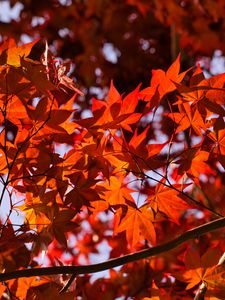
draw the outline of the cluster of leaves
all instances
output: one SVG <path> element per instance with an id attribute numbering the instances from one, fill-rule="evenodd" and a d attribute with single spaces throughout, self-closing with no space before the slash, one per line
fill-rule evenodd
<path id="1" fill-rule="evenodd" d="M 186 0 L 178 1 L 161 1 L 131 0 L 127 0 L 127 4 L 135 5 L 145 16 L 149 11 L 153 11 L 156 18 L 163 24 L 175 26 L 175 31 L 181 35 L 179 41 L 181 49 L 186 49 L 192 53 L 198 53 L 211 55 L 211 54 L 215 49 L 215 44 L 220 50 L 225 50 L 224 45 L 224 31 L 225 27 L 224 12 L 225 7 L 223 0 L 213 1 L 190 1 Z"/>
<path id="2" fill-rule="evenodd" d="M 43 37 L 48 39 L 49 44 L 53 46 L 56 55 L 64 59 L 71 59 L 75 65 L 73 72 L 78 81 L 87 91 L 87 100 L 90 95 L 96 95 L 100 89 L 107 88 L 112 77 L 116 86 L 119 91 L 133 89 L 140 82 L 147 84 L 149 69 L 162 68 L 168 68 L 170 64 L 175 58 L 181 48 L 192 54 L 192 58 L 185 59 L 185 64 L 189 66 L 197 55 L 212 55 L 215 49 L 224 50 L 224 41 L 225 23 L 224 19 L 225 11 L 223 0 L 209 1 L 169 0 L 165 1 L 147 0 L 125 0 L 121 1 L 109 0 L 90 0 L 86 1 L 76 0 L 48 0 L 50 1 L 40 0 L 37 6 L 37 1 L 28 0 L 24 1 L 8 0 L 11 6 L 19 11 L 19 16 L 15 20 L 0 22 L 1 36 L 6 37 L 13 36 L 19 41 L 35 37 Z M 88 102 L 78 102 L 82 108 L 86 107 Z M 108 54 L 109 50 L 115 54 L 111 58 Z"/>
<path id="3" fill-rule="evenodd" d="M 114 86 L 112 81 L 106 100 L 92 99 L 91 116 L 82 119 L 76 117 L 76 99 L 83 96 L 74 83 L 66 74 L 68 66 L 54 59 L 46 43 L 43 55 L 36 55 L 43 41 L 35 41 L 18 47 L 10 38 L 2 44 L 0 50 L 0 120 L 1 124 L 0 143 L 0 177 L 2 188 L 0 201 L 2 214 L 0 244 L 0 269 L 3 274 L 22 268 L 40 268 L 42 263 L 40 254 L 44 255 L 46 264 L 52 266 L 89 264 L 95 261 L 95 255 L 104 252 L 109 254 L 110 259 L 165 242 L 194 227 L 224 215 L 225 126 L 224 122 L 225 74 L 206 79 L 199 65 L 180 74 L 180 60 L 179 56 L 166 72 L 154 69 L 149 86 L 143 89 L 139 86 L 126 95 L 121 95 Z M 122 266 L 120 270 L 110 270 L 107 277 L 95 280 L 89 275 L 76 277 L 76 287 L 63 296 L 57 292 L 69 276 L 18 278 L 0 284 L 1 299 L 43 299 L 51 297 L 55 299 L 98 299 L 115 299 L 119 297 L 138 299 L 177 299 L 183 297 L 191 300 L 201 282 L 208 282 L 208 299 L 220 299 L 225 289 L 223 264 L 218 265 L 219 256 L 225 251 L 224 231 L 193 239 L 171 251 L 148 260 L 142 260 Z M 24 217 L 20 221 L 14 216 L 14 212 Z"/>

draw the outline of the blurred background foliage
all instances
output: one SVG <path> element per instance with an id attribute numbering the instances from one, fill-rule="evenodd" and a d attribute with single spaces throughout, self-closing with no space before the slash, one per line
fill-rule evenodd
<path id="1" fill-rule="evenodd" d="M 192 66 L 194 62 L 201 60 L 203 66 L 208 72 L 212 72 L 211 58 L 217 49 L 216 55 L 222 57 L 220 63 L 224 64 L 222 53 L 225 49 L 225 4 L 224 0 L 143 0 L 26 0 L 20 1 L 14 0 L 6 1 L 1 1 L 0 31 L 2 40 L 12 36 L 19 42 L 26 42 L 41 37 L 47 40 L 54 55 L 63 59 L 72 61 L 71 75 L 76 79 L 79 87 L 85 92 L 86 98 L 90 100 L 92 96 L 103 97 L 107 91 L 111 78 L 120 92 L 131 91 L 142 81 L 143 87 L 148 85 L 151 75 L 151 70 L 158 68 L 166 69 L 172 63 L 182 48 L 182 63 L 183 69 Z M 88 107 L 90 103 L 82 98 L 79 105 L 81 111 Z M 13 12 L 8 19 L 5 14 L 6 10 Z"/>

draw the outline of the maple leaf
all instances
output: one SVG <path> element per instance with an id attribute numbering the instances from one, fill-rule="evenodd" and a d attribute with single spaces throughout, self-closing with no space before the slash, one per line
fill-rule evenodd
<path id="1" fill-rule="evenodd" d="M 60 295 L 59 291 L 61 287 L 61 286 L 55 282 L 50 282 L 42 285 L 38 287 L 33 286 L 28 292 L 29 299 L 34 300 L 48 299 L 49 300 L 74 300 L 74 291 L 69 291 Z M 57 281 L 58 281 L 62 280 L 58 275 Z"/>
<path id="2" fill-rule="evenodd" d="M 224 98 L 225 92 L 224 88 L 225 78 L 225 73 L 222 73 L 209 78 L 208 77 L 207 83 L 209 87 L 212 87 L 206 93 L 206 97 L 215 104 L 219 104 L 223 105 L 224 103 Z"/>
<path id="3" fill-rule="evenodd" d="M 66 232 L 74 230 L 77 226 L 78 225 L 74 222 L 72 220 L 76 214 L 76 211 L 68 208 L 64 208 L 60 209 L 58 205 L 54 205 L 49 208 L 47 212 L 47 216 L 49 219 L 51 223 L 47 226 L 46 231 L 50 233 L 58 242 L 66 247 L 67 245 L 67 241 L 65 235 Z"/>
<path id="4" fill-rule="evenodd" d="M 0 61 L 1 65 L 6 64 L 16 67 L 20 67 L 21 66 L 21 62 L 20 61 L 21 57 L 27 57 L 30 53 L 33 47 L 38 43 L 39 39 L 37 39 L 31 42 L 20 46 L 16 46 L 16 44 L 14 40 L 12 39 L 7 39 L 2 45 L 0 49 L 1 52 L 0 57 Z"/>
<path id="5" fill-rule="evenodd" d="M 87 175 L 82 172 L 77 172 L 67 176 L 73 184 L 74 186 L 65 196 L 65 202 L 66 204 L 70 204 L 79 212 L 83 205 L 88 206 L 86 207 L 91 207 L 91 201 L 96 201 L 101 200 L 101 195 L 100 195 L 104 190 L 104 188 L 96 185 L 99 180 L 91 179 L 86 177 Z"/>
<path id="6" fill-rule="evenodd" d="M 41 232 L 43 228 L 49 225 L 50 223 L 50 221 L 48 217 L 47 216 L 47 211 L 49 208 L 44 204 L 39 202 L 39 199 L 36 199 L 36 201 L 34 200 L 32 204 L 24 204 L 18 207 L 19 209 L 25 213 L 25 218 L 27 222 L 27 225 L 32 229 L 37 228 L 37 232 Z"/>
<path id="7" fill-rule="evenodd" d="M 213 152 L 216 152 L 222 155 L 225 155 L 225 129 L 221 129 L 221 130 L 214 131 L 209 133 L 208 136 L 209 138 L 213 140 L 215 144 L 213 148 Z"/>
<path id="8" fill-rule="evenodd" d="M 200 136 L 202 135 L 202 131 L 206 129 L 206 126 L 202 117 L 198 110 L 199 109 L 194 108 L 194 109 L 188 104 L 190 103 L 183 103 L 183 104 L 179 106 L 180 113 L 171 113 L 167 114 L 178 126 L 176 129 L 176 133 L 178 133 L 187 129 L 191 127 L 195 132 L 197 134 Z"/>
<path id="9" fill-rule="evenodd" d="M 108 204 L 111 205 L 125 204 L 126 199 L 132 201 L 133 199 L 131 195 L 132 192 L 135 192 L 135 190 L 127 187 L 127 184 L 125 183 L 125 179 L 123 175 L 119 175 L 121 176 L 110 176 L 108 181 L 103 185 L 106 190 L 104 193 L 103 199 L 105 199 Z"/>
<path id="10" fill-rule="evenodd" d="M 28 106 L 26 108 L 28 115 L 35 125 L 35 129 L 40 128 L 34 138 L 35 139 L 39 138 L 43 139 L 43 135 L 47 136 L 54 133 L 63 134 L 67 133 L 69 134 L 73 133 L 76 128 L 78 127 L 76 123 L 70 122 L 69 121 L 72 116 L 74 109 L 63 109 L 67 107 L 63 106 L 59 108 L 52 98 L 44 97 L 40 100 L 35 108 Z"/>
<path id="11" fill-rule="evenodd" d="M 7 270 L 12 270 L 16 268 L 24 267 L 28 262 L 30 259 L 30 254 L 25 245 L 23 244 L 32 242 L 35 239 L 34 234 L 27 232 L 28 228 L 24 227 L 24 232 L 18 233 L 14 232 L 13 227 L 10 221 L 6 222 L 8 223 L 3 229 L 1 233 L 0 240 L 0 268 L 3 272 L 3 267 Z M 20 256 L 20 259 L 15 259 Z"/>
<path id="12" fill-rule="evenodd" d="M 182 174 L 185 172 L 197 182 L 199 177 L 202 172 L 205 172 L 210 171 L 210 168 L 207 163 L 206 163 L 209 157 L 209 153 L 205 151 L 203 151 L 198 147 L 190 149 L 185 150 L 180 159 L 179 159 L 174 162 L 179 164 L 178 174 Z"/>
<path id="13" fill-rule="evenodd" d="M 153 244 L 155 244 L 156 238 L 155 230 L 153 224 L 154 218 L 153 213 L 151 209 L 148 205 L 144 205 L 138 208 L 135 204 L 134 202 L 127 201 L 128 207 L 127 206 L 127 211 L 125 215 L 120 221 L 119 225 L 114 229 L 114 232 L 117 233 L 124 231 L 126 231 L 126 237 L 129 244 L 133 247 L 139 242 L 144 239 L 146 239 L 152 243 Z"/>
<path id="14" fill-rule="evenodd" d="M 224 293 L 225 277 L 225 267 L 222 263 L 222 265 L 217 265 L 208 270 L 204 277 L 204 280 L 209 288 L 216 288 L 220 290 Z"/>
<path id="15" fill-rule="evenodd" d="M 156 90 L 159 94 L 161 100 L 162 99 L 164 95 L 175 90 L 176 90 L 176 85 L 173 83 L 180 83 L 183 79 L 185 75 L 189 70 L 186 71 L 179 74 L 180 68 L 180 53 L 173 63 L 166 72 L 160 69 L 152 71 L 152 77 L 151 81 L 150 86 L 140 92 L 140 96 L 146 99 L 146 98 L 153 99 L 153 96 L 156 95 Z"/>
<path id="16" fill-rule="evenodd" d="M 79 170 L 83 170 L 84 168 L 89 172 L 89 176 L 94 178 L 100 174 L 103 174 L 108 180 L 110 175 L 109 170 L 113 164 L 117 168 L 119 160 L 114 158 L 114 154 L 108 145 L 109 136 L 103 133 L 100 133 L 96 136 L 89 133 L 85 133 L 84 130 L 82 135 L 81 133 L 81 140 L 79 144 L 77 144 L 74 150 L 71 150 L 65 158 L 64 165 L 63 163 L 64 168 L 71 163 L 71 167 L 72 166 Z"/>
<path id="17" fill-rule="evenodd" d="M 107 101 L 103 101 L 95 99 L 92 99 L 92 111 L 94 116 L 80 121 L 77 123 L 87 128 L 115 129 L 116 129 L 121 127 L 129 131 L 132 131 L 130 125 L 136 123 L 140 119 L 141 115 L 140 113 L 133 113 L 136 107 L 138 102 L 138 95 L 139 87 L 133 92 L 128 95 L 122 101 L 122 98 L 118 92 L 115 88 L 112 81 L 109 89 Z"/>
<path id="18" fill-rule="evenodd" d="M 147 144 L 147 140 L 146 142 L 148 132 L 150 127 L 148 125 L 142 133 L 138 134 L 137 128 L 135 131 L 129 143 L 125 143 L 121 149 L 126 155 L 123 160 L 127 161 L 129 164 L 129 168 L 134 171 L 140 172 L 140 168 L 147 169 L 151 168 L 152 169 L 159 167 L 161 167 L 159 166 L 165 162 L 161 161 L 157 161 L 156 157 L 160 152 L 166 144 L 167 143 L 159 144 Z"/>
<path id="19" fill-rule="evenodd" d="M 168 217 L 176 223 L 179 224 L 179 219 L 183 211 L 184 211 L 190 206 L 185 202 L 183 201 L 179 195 L 179 191 L 176 190 L 180 190 L 182 191 L 185 186 L 181 185 L 174 185 L 176 189 L 173 189 L 173 186 L 169 187 L 165 186 L 165 181 L 164 179 L 159 182 L 155 188 L 154 194 L 149 196 L 148 196 L 147 200 L 150 205 L 156 212 L 158 211 L 162 212 Z"/>
<path id="20" fill-rule="evenodd" d="M 30 98 L 35 95 L 35 91 L 29 79 L 25 78 L 23 73 L 20 69 L 12 70 L 8 65 L 1 70 L 0 79 L 0 119 L 2 123 L 7 119 L 17 126 L 20 126 L 22 118 L 23 119 L 29 118 L 28 117 L 26 109 L 26 105 Z"/>
<path id="21" fill-rule="evenodd" d="M 198 65 L 190 80 L 190 86 L 183 85 L 175 83 L 178 91 L 182 97 L 177 103 L 183 103 L 188 102 L 192 104 L 192 106 L 199 110 L 200 114 L 205 117 L 209 117 L 214 113 L 225 116 L 224 110 L 220 104 L 215 100 L 217 95 L 221 98 L 221 93 L 224 97 L 224 92 L 225 92 L 223 88 L 217 87 L 213 80 L 209 79 L 205 79 L 202 69 Z M 219 86 L 221 86 L 221 82 L 220 84 Z"/>
<path id="22" fill-rule="evenodd" d="M 40 63 L 35 63 L 31 61 L 28 61 L 22 57 L 20 60 L 21 67 L 22 67 L 24 72 L 24 76 L 30 80 L 36 88 L 37 90 L 42 92 L 46 94 L 48 90 L 56 90 L 57 88 L 48 78 L 46 72 L 46 66 L 45 66 Z"/>
<path id="23" fill-rule="evenodd" d="M 177 273 L 179 272 L 173 274 L 176 278 L 180 280 L 188 283 L 185 289 L 190 289 L 194 287 L 204 281 L 211 285 L 215 284 L 217 277 L 216 275 L 219 274 L 221 275 L 224 271 L 221 270 L 225 268 L 221 268 L 219 272 L 219 268 L 215 266 L 221 255 L 220 249 L 215 248 L 209 248 L 200 258 L 199 252 L 195 249 L 189 249 L 186 254 L 185 261 L 185 265 L 187 269 L 186 271 L 182 271 L 182 273 Z M 221 277 L 221 281 L 218 285 L 218 287 L 223 280 Z M 215 267 L 217 268 L 215 271 Z"/>
<path id="24" fill-rule="evenodd" d="M 215 153 L 218 158 L 218 160 L 224 168 L 225 164 L 225 129 L 220 129 L 214 128 L 216 129 L 212 132 L 208 133 L 208 137 L 212 140 L 213 140 L 214 144 L 211 149 L 212 153 Z"/>
<path id="25" fill-rule="evenodd" d="M 15 296 L 19 299 L 27 299 L 28 290 L 33 287 L 37 287 L 43 284 L 45 284 L 49 282 L 50 280 L 46 278 L 40 278 L 38 279 L 34 277 L 30 277 L 32 278 L 21 278 L 13 280 L 12 279 L 9 283 L 9 286 L 13 293 L 14 289 L 15 291 Z"/>

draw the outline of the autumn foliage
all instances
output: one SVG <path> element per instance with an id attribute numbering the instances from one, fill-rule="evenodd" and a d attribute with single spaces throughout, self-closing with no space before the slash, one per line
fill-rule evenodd
<path id="1" fill-rule="evenodd" d="M 153 70 L 150 84 L 145 87 L 139 85 L 132 91 L 118 92 L 112 81 L 107 96 L 103 99 L 92 99 L 91 112 L 81 118 L 76 106 L 77 98 L 82 99 L 83 94 L 68 75 L 69 65 L 54 58 L 45 42 L 38 40 L 18 47 L 13 39 L 8 39 L 0 47 L 0 120 L 1 124 L 0 143 L 1 217 L 0 257 L 1 279 L 0 291 L 1 299 L 120 299 L 192 299 L 199 291 L 199 286 L 205 284 L 205 299 L 224 299 L 225 293 L 223 254 L 225 250 L 224 237 L 224 202 L 225 134 L 224 118 L 225 74 L 219 75 L 206 79 L 199 65 L 182 72 L 180 68 L 180 54 L 167 70 Z M 63 266 L 78 266 L 77 275 L 65 289 L 65 285 L 70 276 Z M 143 259 L 142 252 L 149 248 L 156 252 Z M 92 277 L 91 273 L 110 269 L 106 274 Z M 48 273 L 41 272 L 47 266 L 59 266 Z M 109 260 L 111 264 L 99 266 L 96 262 Z M 21 272 L 27 268 L 31 277 L 24 277 Z M 136 253 L 132 263 L 129 257 L 129 253 Z M 219 227 L 209 225 L 219 219 Z M 201 225 L 198 229 L 192 234 L 190 230 Z M 170 247 L 165 246 L 176 238 Z M 58 293 L 64 286 L 64 293 Z"/>
<path id="2" fill-rule="evenodd" d="M 149 79 L 150 70 L 159 68 L 166 70 L 175 59 L 181 48 L 191 56 L 182 55 L 182 63 L 188 70 L 200 56 L 212 56 L 215 49 L 225 50 L 225 9 L 224 0 L 110 0 L 22 0 L 1 0 L 0 4 L 9 2 L 14 11 L 19 10 L 19 16 L 10 21 L 0 19 L 0 30 L 2 38 L 13 37 L 19 42 L 40 37 L 45 38 L 54 50 L 54 54 L 64 59 L 71 59 L 76 68 L 71 68 L 71 73 L 78 79 L 79 85 L 83 88 L 88 99 L 97 94 L 96 90 L 108 87 L 112 78 L 115 85 L 120 92 L 131 91 L 141 82 L 147 86 Z M 114 59 L 109 59 L 104 51 L 108 48 L 115 51 Z M 88 106 L 88 102 L 77 98 L 77 102 L 83 109 Z"/>

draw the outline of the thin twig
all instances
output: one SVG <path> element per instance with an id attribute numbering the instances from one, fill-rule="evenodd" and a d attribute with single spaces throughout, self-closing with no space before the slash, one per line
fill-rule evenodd
<path id="1" fill-rule="evenodd" d="M 75 273 L 76 274 L 72 274 L 70 278 L 65 285 L 66 286 L 62 286 L 64 287 L 59 291 L 60 294 L 66 292 L 69 288 L 73 282 L 76 278 L 77 274 Z"/>
<path id="2" fill-rule="evenodd" d="M 167 179 L 168 184 L 165 182 L 163 182 L 153 177 L 148 175 L 142 171 L 141 172 L 137 172 L 130 170 L 128 170 L 126 171 L 133 172 L 133 174 L 138 175 L 138 174 L 144 176 L 149 179 L 154 181 L 158 183 L 160 183 L 166 187 L 170 188 L 181 194 L 186 197 L 193 202 L 196 206 L 209 211 L 215 215 L 221 217 L 225 217 L 219 213 L 215 212 L 214 210 L 200 202 L 199 202 L 191 196 L 183 191 L 181 190 L 180 190 L 170 183 L 171 182 Z"/>

